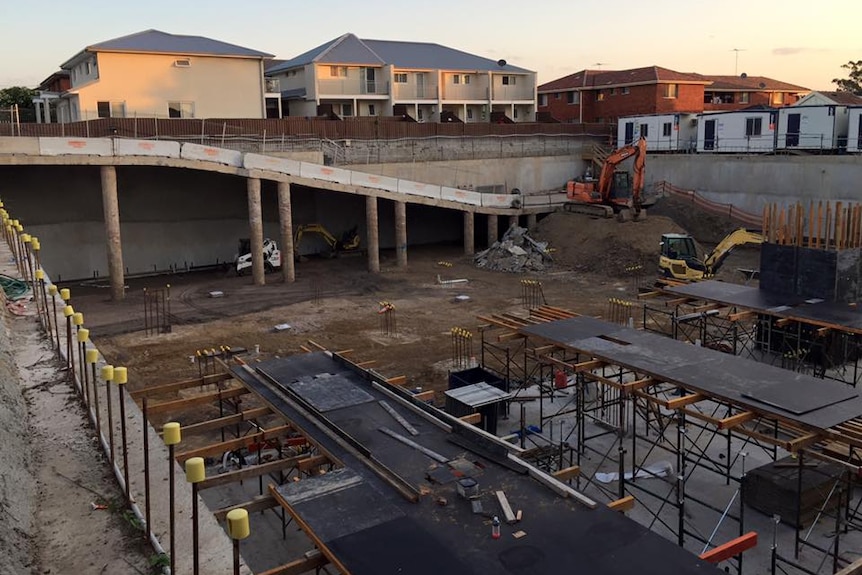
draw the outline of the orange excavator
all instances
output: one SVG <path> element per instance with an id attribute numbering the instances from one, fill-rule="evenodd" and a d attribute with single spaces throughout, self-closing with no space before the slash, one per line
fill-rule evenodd
<path id="1" fill-rule="evenodd" d="M 567 182 L 567 201 L 565 207 L 567 211 L 609 218 L 616 214 L 620 221 L 642 218 L 645 214 L 642 204 L 646 151 L 646 140 L 642 137 L 634 144 L 625 146 L 616 150 L 609 155 L 603 164 L 598 180 L 588 176 Z M 614 169 L 621 163 L 630 157 L 634 157 L 633 173 Z"/>

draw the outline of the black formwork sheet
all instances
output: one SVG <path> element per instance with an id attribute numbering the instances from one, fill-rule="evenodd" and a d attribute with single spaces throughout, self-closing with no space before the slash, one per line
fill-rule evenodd
<path id="1" fill-rule="evenodd" d="M 562 345 L 582 353 L 660 380 L 678 384 L 690 390 L 701 392 L 721 400 L 818 429 L 826 429 L 862 414 L 862 398 L 845 384 L 811 377 L 736 356 L 674 340 L 660 335 L 635 330 L 587 317 L 579 317 L 523 327 L 520 332 Z"/>

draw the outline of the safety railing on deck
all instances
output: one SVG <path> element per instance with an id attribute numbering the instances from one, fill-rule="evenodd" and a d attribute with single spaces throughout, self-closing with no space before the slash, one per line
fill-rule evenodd
<path id="1" fill-rule="evenodd" d="M 655 192 L 663 196 L 666 195 L 681 199 L 690 201 L 699 208 L 710 213 L 717 215 L 725 216 L 737 220 L 747 227 L 759 229 L 762 225 L 762 215 L 743 210 L 731 204 L 717 202 L 707 199 L 694 190 L 685 190 L 677 187 L 666 181 L 661 181 L 654 184 Z"/>

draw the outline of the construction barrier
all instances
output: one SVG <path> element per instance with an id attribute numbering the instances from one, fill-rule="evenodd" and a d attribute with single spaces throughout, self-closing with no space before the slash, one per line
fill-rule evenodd
<path id="1" fill-rule="evenodd" d="M 762 216 L 759 214 L 754 214 L 741 209 L 731 204 L 716 202 L 707 199 L 694 190 L 684 190 L 676 187 L 666 181 L 655 182 L 655 191 L 663 195 L 670 195 L 677 198 L 691 201 L 694 205 L 703 210 L 716 215 L 726 216 L 739 221 L 747 227 L 755 229 L 760 229 L 762 225 Z"/>
<path id="2" fill-rule="evenodd" d="M 243 167 L 250 170 L 254 169 L 272 171 L 289 175 L 299 175 L 301 170 L 301 162 L 294 160 L 272 156 L 250 153 L 245 153 L 243 159 Z"/>
<path id="3" fill-rule="evenodd" d="M 243 153 L 238 151 L 200 145 L 198 144 L 184 143 L 181 149 L 181 158 L 186 159 L 213 162 L 241 168 L 243 164 Z"/>
<path id="4" fill-rule="evenodd" d="M 116 155 L 125 156 L 157 156 L 175 158 L 180 158 L 180 142 L 143 140 L 117 139 L 114 142 L 114 151 Z"/>
<path id="5" fill-rule="evenodd" d="M 114 156 L 114 151 L 113 140 L 109 138 L 64 138 L 44 137 L 39 139 L 39 153 L 46 156 L 77 155 Z"/>
<path id="6" fill-rule="evenodd" d="M 441 187 L 441 198 L 446 200 L 477 206 L 482 206 L 482 194 L 475 192 L 463 190 L 455 188 L 445 187 Z"/>

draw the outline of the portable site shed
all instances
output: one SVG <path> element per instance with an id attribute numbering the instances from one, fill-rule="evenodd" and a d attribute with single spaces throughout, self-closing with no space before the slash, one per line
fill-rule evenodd
<path id="1" fill-rule="evenodd" d="M 862 106 L 853 106 L 848 108 L 848 129 L 847 152 L 858 153 L 862 153 Z"/>
<path id="2" fill-rule="evenodd" d="M 644 115 L 623 117 L 618 119 L 618 147 L 631 144 L 642 136 L 646 138 L 648 151 L 694 151 L 697 137 L 697 113 L 674 113 L 672 114 Z"/>
<path id="3" fill-rule="evenodd" d="M 778 128 L 776 143 L 776 150 L 835 150 L 845 147 L 848 133 L 848 106 L 826 105 L 795 106 L 779 109 Z"/>
<path id="4" fill-rule="evenodd" d="M 697 136 L 697 152 L 774 152 L 777 115 L 777 110 L 770 108 L 759 108 L 722 112 L 708 112 L 698 115 Z"/>

